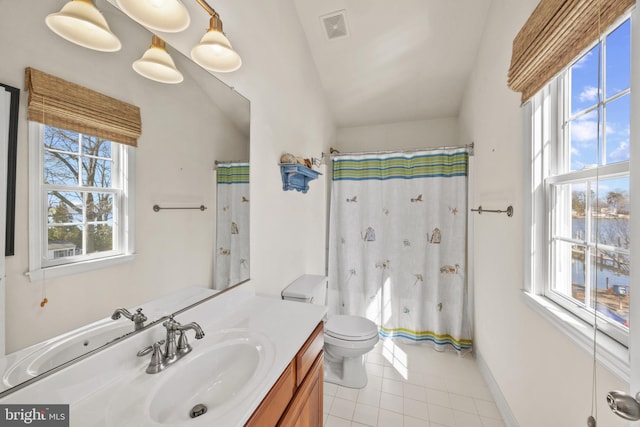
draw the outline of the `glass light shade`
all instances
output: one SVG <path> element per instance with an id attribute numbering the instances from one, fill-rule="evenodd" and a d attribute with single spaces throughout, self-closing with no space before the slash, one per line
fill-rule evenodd
<path id="1" fill-rule="evenodd" d="M 210 28 L 202 38 L 199 44 L 193 47 L 191 51 L 191 56 L 194 61 L 201 66 L 211 71 L 218 72 L 231 72 L 239 69 L 242 63 L 240 56 L 233 50 L 229 41 L 223 33 L 215 29 Z"/>
<path id="2" fill-rule="evenodd" d="M 178 0 L 117 0 L 119 7 L 129 16 L 136 21 L 148 28 L 155 30 L 166 32 L 179 32 L 184 30 L 190 25 L 190 18 L 187 8 Z"/>
<path id="3" fill-rule="evenodd" d="M 136 60 L 132 65 L 133 69 L 142 76 L 155 81 L 163 83 L 175 84 L 183 81 L 183 76 L 181 72 L 177 70 L 174 61 L 164 47 L 164 41 L 154 36 L 152 45 L 147 50 L 140 59 Z"/>
<path id="4" fill-rule="evenodd" d="M 105 19 L 100 12 L 96 9 L 91 0 L 72 0 L 63 6 L 60 12 L 51 14 L 46 17 L 45 21 L 48 27 L 59 36 L 69 41 L 86 48 L 107 52 L 112 52 L 120 50 L 121 46 L 120 40 L 112 33 Z"/>

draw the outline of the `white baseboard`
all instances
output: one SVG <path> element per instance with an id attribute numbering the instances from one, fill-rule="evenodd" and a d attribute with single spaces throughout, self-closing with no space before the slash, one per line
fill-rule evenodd
<path id="1" fill-rule="evenodd" d="M 480 371 L 492 395 L 505 424 L 508 427 L 519 427 L 519 425 L 498 385 L 486 363 L 480 353 L 474 348 L 474 355 Z"/>

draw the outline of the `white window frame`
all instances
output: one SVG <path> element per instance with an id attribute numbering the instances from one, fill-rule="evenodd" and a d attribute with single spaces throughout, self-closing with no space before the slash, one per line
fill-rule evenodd
<path id="1" fill-rule="evenodd" d="M 35 281 L 91 271 L 116 265 L 132 260 L 135 252 L 135 232 L 134 228 L 135 208 L 135 148 L 122 144 L 113 143 L 115 147 L 114 163 L 115 169 L 112 173 L 114 181 L 122 181 L 122 198 L 117 207 L 114 220 L 119 223 L 114 238 L 116 246 L 113 251 L 77 257 L 73 260 L 68 259 L 62 264 L 55 260 L 47 260 L 45 255 L 47 251 L 47 188 L 44 182 L 44 124 L 29 121 L 29 265 L 28 275 L 31 281 Z"/>
<path id="2" fill-rule="evenodd" d="M 525 248 L 531 248 L 525 254 L 523 295 L 526 303 L 574 342 L 590 354 L 593 354 L 595 336 L 596 357 L 599 362 L 622 380 L 629 382 L 631 370 L 629 361 L 630 355 L 626 339 L 622 339 L 618 332 L 609 330 L 605 327 L 595 331 L 592 325 L 593 313 L 574 305 L 567 304 L 568 299 L 562 301 L 549 292 L 551 280 L 551 216 L 548 184 L 559 183 L 563 180 L 558 178 L 544 179 L 555 172 L 555 165 L 551 164 L 552 157 L 558 158 L 558 155 L 550 156 L 550 150 L 554 148 L 561 149 L 556 142 L 563 140 L 561 130 L 563 107 L 559 101 L 563 90 L 561 79 L 554 78 L 551 82 L 523 106 L 523 139 L 526 144 L 523 171 L 530 171 L 524 178 L 524 194 L 531 197 L 524 197 L 524 224 Z M 633 171 L 628 164 L 615 164 L 605 167 L 604 171 L 614 173 L 625 173 L 629 171 L 630 181 L 633 181 Z M 590 171 L 579 171 L 565 175 L 565 181 L 574 178 L 584 178 Z M 637 105 L 638 90 L 631 91 L 631 105 Z M 633 34 L 634 21 L 632 24 L 632 58 L 637 55 Z M 630 16 L 625 14 L 610 29 L 615 29 Z M 631 87 L 636 87 L 634 78 L 632 69 Z M 603 322 L 598 322 L 598 327 L 602 326 Z M 631 20 L 636 19 L 635 12 Z M 631 116 L 633 121 L 633 110 Z"/>

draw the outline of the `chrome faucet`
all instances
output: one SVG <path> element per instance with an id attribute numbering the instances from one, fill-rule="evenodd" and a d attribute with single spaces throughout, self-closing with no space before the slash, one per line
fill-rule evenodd
<path id="1" fill-rule="evenodd" d="M 199 325 L 194 322 L 183 325 L 173 319 L 171 315 L 168 320 L 162 323 L 166 330 L 166 338 L 152 345 L 141 350 L 137 355 L 142 356 L 152 352 L 151 360 L 146 370 L 147 373 L 153 374 L 161 371 L 178 360 L 185 355 L 189 353 L 192 349 L 188 342 L 186 332 L 188 330 L 195 330 L 195 339 L 202 339 L 205 334 Z M 176 334 L 178 335 L 176 342 Z"/>
<path id="2" fill-rule="evenodd" d="M 134 322 L 134 330 L 138 330 L 144 327 L 144 322 L 149 319 L 142 313 L 142 308 L 138 308 L 134 314 L 133 314 L 124 308 L 119 308 L 114 311 L 111 317 L 114 321 L 115 320 L 119 319 L 122 314 L 126 318 Z"/>

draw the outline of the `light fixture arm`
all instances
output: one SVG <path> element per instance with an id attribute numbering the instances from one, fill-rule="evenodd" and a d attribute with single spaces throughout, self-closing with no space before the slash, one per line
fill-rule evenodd
<path id="1" fill-rule="evenodd" d="M 213 17 L 215 16 L 219 18 L 219 16 L 217 12 L 204 0 L 194 0 L 204 9 L 209 13 L 209 15 Z"/>
<path id="2" fill-rule="evenodd" d="M 209 27 L 208 31 L 216 31 L 224 34 L 223 28 L 223 24 L 218 13 L 204 0 L 195 0 L 208 14 L 209 12 L 210 18 Z"/>

